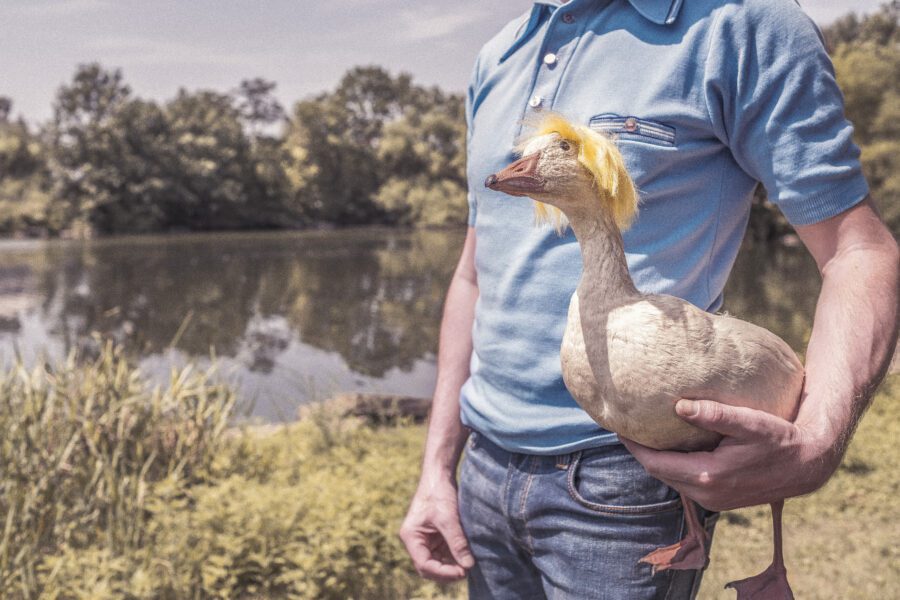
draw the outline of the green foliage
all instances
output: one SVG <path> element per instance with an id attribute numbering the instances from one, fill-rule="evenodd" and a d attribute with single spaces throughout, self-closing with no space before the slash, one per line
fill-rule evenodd
<path id="1" fill-rule="evenodd" d="M 0 588 L 6 598 L 275 598 L 396 598 L 436 591 L 417 578 L 395 534 L 408 497 L 415 486 L 423 430 L 417 426 L 379 431 L 339 418 L 327 409 L 313 410 L 310 419 L 275 430 L 225 430 L 235 400 L 228 390 L 188 370 L 173 374 L 167 390 L 149 390 L 141 377 L 111 345 L 106 345 L 98 359 L 80 365 L 72 359 L 56 368 L 40 367 L 31 372 L 18 365 L 0 380 L 0 426 L 5 432 L 0 448 Z"/>
<path id="2" fill-rule="evenodd" d="M 187 559 L 183 574 L 195 574 L 177 584 L 179 593 L 200 592 L 203 597 L 230 598 L 252 593 L 266 597 L 339 599 L 407 597 L 420 586 L 395 535 L 405 504 L 404 499 L 415 486 L 421 430 L 379 431 L 311 420 L 263 438 L 250 434 L 236 440 L 222 460 L 219 484 L 194 489 L 195 509 L 160 513 L 154 529 L 162 554 Z"/>
<path id="3" fill-rule="evenodd" d="M 465 223 L 467 214 L 466 188 L 448 178 L 430 182 L 427 177 L 418 177 L 413 179 L 391 178 L 381 188 L 375 198 L 375 202 L 387 212 L 394 216 L 395 222 L 404 225 L 417 225 L 429 227 L 452 226 Z"/>
<path id="4" fill-rule="evenodd" d="M 880 11 L 861 19 L 851 15 L 840 20 L 824 33 L 834 46 L 832 54 L 837 78 L 845 95 L 847 116 L 854 124 L 856 142 L 861 146 L 863 167 L 871 187 L 872 195 L 881 209 L 883 216 L 896 235 L 900 232 L 900 2 L 896 1 L 883 6 Z"/>
<path id="5" fill-rule="evenodd" d="M 107 72 L 97 64 L 80 67 L 71 85 L 59 89 L 54 125 L 51 131 L 52 164 L 58 199 L 69 208 L 71 220 L 82 219 L 100 233 L 144 232 L 165 229 L 233 229 L 296 225 L 299 221 L 281 201 L 284 185 L 277 166 L 282 157 L 268 140 L 245 132 L 245 121 L 254 126 L 272 116 L 271 84 L 258 80 L 245 84 L 241 103 L 231 96 L 208 91 L 182 92 L 164 106 L 132 97 L 119 71 Z"/>
<path id="6" fill-rule="evenodd" d="M 392 77 L 379 67 L 356 68 L 347 73 L 333 92 L 297 104 L 284 141 L 293 162 L 288 167 L 299 195 L 315 220 L 340 224 L 382 221 L 413 225 L 458 225 L 465 222 L 465 204 L 460 212 L 459 189 L 465 186 L 465 126 L 462 97 L 412 85 L 409 76 Z"/>
<path id="7" fill-rule="evenodd" d="M 118 559 L 143 547 L 148 541 L 151 498 L 162 489 L 178 494 L 208 477 L 235 399 L 226 388 L 208 383 L 208 375 L 194 375 L 189 368 L 173 374 L 167 391 L 150 390 L 118 350 L 107 343 L 97 359 L 78 365 L 73 357 L 58 367 L 39 366 L 30 371 L 18 364 L 0 379 L 0 428 L 4 433 L 0 448 L 0 513 L 4 518 L 0 531 L 0 585 L 5 597 L 36 598 L 56 576 L 56 557 L 75 552 L 106 553 Z"/>
<path id="8" fill-rule="evenodd" d="M 301 226 L 315 222 L 341 225 L 379 222 L 412 225 L 460 225 L 466 217 L 459 189 L 464 187 L 464 122 L 462 97 L 413 85 L 408 75 L 393 76 L 378 67 L 356 68 L 347 73 L 334 91 L 296 104 L 289 120 L 273 95 L 275 84 L 262 79 L 245 80 L 232 95 L 208 91 L 182 92 L 165 105 L 134 98 L 121 73 L 93 64 L 80 67 L 71 83 L 58 90 L 54 120 L 47 134 L 52 198 L 44 213 L 66 224 L 84 223 L 98 233 L 144 232 L 176 229 L 207 230 Z M 0 159 L 22 160 L 21 151 L 4 145 L 0 137 Z M 285 122 L 283 136 L 268 135 L 279 122 Z M 20 211 L 9 216 L 13 228 L 23 218 Z M 378 193 L 387 181 L 393 184 L 382 194 Z M 411 198 L 396 197 L 399 190 Z"/>
<path id="9" fill-rule="evenodd" d="M 254 139 L 261 134 L 261 128 L 274 123 L 284 118 L 284 108 L 273 95 L 277 84 L 260 78 L 249 79 L 241 82 L 237 95 L 238 108 L 244 121 L 250 125 Z"/>
<path id="10" fill-rule="evenodd" d="M 900 15 L 900 0 L 893 0 L 882 5 L 879 11 L 870 15 L 860 18 L 857 14 L 852 12 L 838 19 L 822 31 L 830 51 L 842 44 L 871 43 L 877 46 L 886 46 L 896 43 L 900 34 L 900 24 L 898 24 L 898 15 Z"/>
<path id="11" fill-rule="evenodd" d="M 8 233 L 26 231 L 33 229 L 52 228 L 57 224 L 52 222 L 50 211 L 51 196 L 48 191 L 49 181 L 45 160 L 46 150 L 37 136 L 31 133 L 26 123 L 21 120 L 14 122 L 9 120 L 13 103 L 7 98 L 0 97 L 0 232 Z"/>

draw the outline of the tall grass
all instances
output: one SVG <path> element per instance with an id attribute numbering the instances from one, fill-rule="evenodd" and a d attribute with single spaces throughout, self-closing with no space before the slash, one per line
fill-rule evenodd
<path id="1" fill-rule="evenodd" d="M 327 409 L 311 410 L 304 421 L 280 428 L 227 428 L 236 400 L 229 390 L 213 383 L 208 373 L 174 372 L 165 389 L 152 389 L 118 349 L 107 343 L 97 359 L 84 363 L 71 356 L 64 364 L 27 369 L 19 364 L 0 377 L 0 597 L 4 600 L 59 599 L 322 599 L 430 597 L 440 591 L 416 577 L 395 533 L 416 481 L 423 430 L 419 427 L 370 428 Z"/>
<path id="2" fill-rule="evenodd" d="M 163 484 L 181 490 L 206 480 L 236 399 L 227 388 L 210 383 L 208 374 L 194 373 L 190 367 L 173 373 L 166 389 L 151 389 L 118 349 L 107 343 L 94 361 L 79 362 L 74 355 L 58 366 L 41 365 L 29 370 L 20 363 L 0 376 L 0 588 L 2 597 L 32 598 L 47 591 L 45 583 L 55 578 L 51 557 L 88 548 L 101 549 L 115 557 L 146 545 L 150 512 L 148 491 Z"/>

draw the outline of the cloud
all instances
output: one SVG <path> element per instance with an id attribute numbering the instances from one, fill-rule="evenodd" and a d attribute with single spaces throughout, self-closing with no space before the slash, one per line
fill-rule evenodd
<path id="1" fill-rule="evenodd" d="M 250 66 L 258 64 L 260 57 L 252 53 L 220 50 L 212 47 L 186 42 L 135 36 L 107 36 L 93 39 L 89 44 L 92 49 L 98 51 L 122 64 L 137 65 L 171 65 L 198 64 L 240 66 Z"/>
<path id="2" fill-rule="evenodd" d="M 403 28 L 400 34 L 403 39 L 410 42 L 421 42 L 446 37 L 486 17 L 485 10 L 479 6 L 464 7 L 451 5 L 450 9 L 445 7 L 422 6 L 418 8 L 401 10 L 398 15 Z"/>

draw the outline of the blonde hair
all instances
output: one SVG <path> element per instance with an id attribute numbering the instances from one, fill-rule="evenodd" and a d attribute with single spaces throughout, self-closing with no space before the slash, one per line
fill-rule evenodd
<path id="1" fill-rule="evenodd" d="M 573 124 L 559 114 L 549 112 L 536 124 L 534 133 L 521 143 L 519 147 L 522 151 L 532 139 L 556 133 L 563 139 L 575 144 L 579 148 L 578 161 L 592 174 L 599 199 L 607 205 L 617 226 L 622 230 L 628 229 L 638 213 L 638 194 L 631 178 L 626 169 L 623 157 L 613 141 L 608 137 L 586 126 Z M 568 224 L 563 214 L 558 208 L 535 201 L 535 218 L 537 223 L 551 223 L 560 234 Z"/>

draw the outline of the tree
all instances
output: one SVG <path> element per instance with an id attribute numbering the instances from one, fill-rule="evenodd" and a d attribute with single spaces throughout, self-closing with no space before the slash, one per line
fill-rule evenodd
<path id="1" fill-rule="evenodd" d="M 861 19 L 846 17 L 825 31 L 826 37 L 835 43 L 832 53 L 837 79 L 845 95 L 846 114 L 855 127 L 854 136 L 862 151 L 862 164 L 871 188 L 873 198 L 878 202 L 884 218 L 895 233 L 900 231 L 900 169 L 900 2 L 896 1 L 883 5 L 880 11 Z"/>
<path id="2" fill-rule="evenodd" d="M 239 88 L 235 93 L 238 109 L 243 120 L 249 125 L 251 133 L 254 139 L 258 137 L 263 127 L 278 122 L 285 117 L 284 109 L 273 93 L 277 85 L 277 83 L 258 78 L 242 81 Z"/>
<path id="3" fill-rule="evenodd" d="M 90 221 L 95 207 L 113 202 L 118 198 L 119 181 L 116 175 L 115 162 L 120 158 L 110 123 L 117 111 L 130 99 L 130 88 L 124 84 L 121 70 L 106 71 L 97 63 L 79 66 L 71 84 L 59 88 L 54 106 L 53 124 L 50 129 L 51 173 L 54 185 L 54 212 L 64 215 L 62 220 L 69 222 L 76 220 Z"/>
<path id="4" fill-rule="evenodd" d="M 434 226 L 460 225 L 465 223 L 466 215 L 465 127 L 463 98 L 454 95 L 445 96 L 434 89 L 428 102 L 408 108 L 402 118 L 384 126 L 383 137 L 378 149 L 378 156 L 384 171 L 392 176 L 382 185 L 376 197 L 376 203 L 389 214 L 394 222 L 405 225 Z"/>
<path id="5" fill-rule="evenodd" d="M 20 179 L 29 177 L 33 175 L 44 167 L 44 151 L 38 139 L 32 135 L 25 121 L 12 122 L 0 120 L 0 180 L 7 179 Z"/>
<path id="6" fill-rule="evenodd" d="M 47 217 L 50 200 L 48 180 L 46 169 L 46 152 L 38 137 L 31 132 L 23 119 L 12 123 L 8 118 L 12 103 L 8 98 L 0 98 L 0 232 L 9 233 L 46 229 L 48 225 Z"/>
<path id="7" fill-rule="evenodd" d="M 464 208 L 464 150 L 465 128 L 462 99 L 458 96 L 448 96 L 437 90 L 415 86 L 408 75 L 393 76 L 376 66 L 349 70 L 334 91 L 296 104 L 285 139 L 285 145 L 291 161 L 286 168 L 297 198 L 315 219 L 339 224 L 384 221 L 413 224 L 426 217 L 426 207 L 434 206 L 436 210 L 428 221 L 434 224 L 459 223 L 459 207 Z M 433 201 L 449 191 L 451 197 Z"/>
<path id="8" fill-rule="evenodd" d="M 129 98 L 131 93 L 130 87 L 124 84 L 121 69 L 105 70 L 98 62 L 79 66 L 71 84 L 63 87 L 58 91 L 54 110 L 54 121 L 57 128 L 76 131 L 80 128 L 103 125 Z"/>
<path id="9" fill-rule="evenodd" d="M 11 114 L 12 108 L 12 100 L 9 98 L 4 96 L 0 96 L 0 123 L 8 123 Z"/>
<path id="10" fill-rule="evenodd" d="M 288 156 L 301 160 L 288 168 L 296 174 L 304 173 L 302 196 L 298 200 L 315 219 L 338 224 L 366 223 L 380 218 L 380 211 L 373 201 L 373 196 L 386 178 L 380 167 L 376 154 L 384 123 L 401 114 L 402 99 L 408 96 L 409 78 L 403 75 L 395 79 L 381 69 L 370 67 L 351 70 L 344 76 L 335 92 L 297 103 L 285 139 Z"/>

